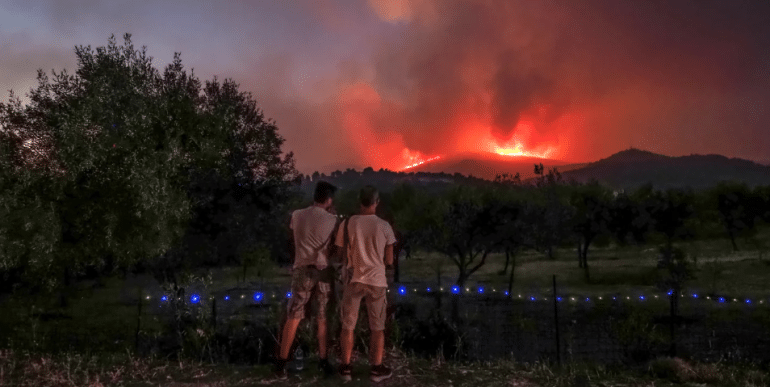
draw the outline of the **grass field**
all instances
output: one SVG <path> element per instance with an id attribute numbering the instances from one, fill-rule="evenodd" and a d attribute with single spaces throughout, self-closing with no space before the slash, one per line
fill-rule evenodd
<path id="1" fill-rule="evenodd" d="M 591 283 L 585 282 L 583 269 L 578 267 L 576 249 L 558 249 L 554 261 L 535 251 L 525 251 L 517 256 L 513 290 L 521 292 L 538 292 L 547 294 L 552 291 L 552 275 L 557 275 L 558 292 L 595 294 L 619 292 L 658 291 L 655 285 L 658 279 L 666 273 L 656 268 L 658 257 L 658 248 L 654 244 L 640 247 L 591 247 L 588 255 Z M 770 279 L 770 250 L 758 249 L 750 243 L 742 243 L 744 250 L 733 252 L 728 239 L 688 242 L 676 244 L 697 259 L 695 278 L 688 283 L 688 287 L 699 292 L 736 294 L 754 297 L 769 296 L 767 283 Z M 437 274 L 440 267 L 442 286 L 452 285 L 457 277 L 457 268 L 450 260 L 435 253 L 415 253 L 412 258 L 401 262 L 401 282 L 434 285 L 438 283 Z M 489 263 L 471 276 L 467 286 L 474 287 L 481 283 L 499 289 L 508 288 L 508 276 L 497 273 L 503 268 L 505 257 L 501 254 L 494 254 L 488 258 Z M 770 229 L 764 229 L 757 235 L 757 239 L 770 240 Z"/>

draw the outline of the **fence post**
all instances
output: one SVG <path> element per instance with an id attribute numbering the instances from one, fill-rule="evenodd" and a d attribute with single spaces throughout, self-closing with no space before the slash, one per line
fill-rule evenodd
<path id="1" fill-rule="evenodd" d="M 669 350 L 671 358 L 676 356 L 676 338 L 677 302 L 677 298 L 679 294 L 679 289 L 675 289 L 672 293 L 670 299 L 670 348 Z"/>
<path id="2" fill-rule="evenodd" d="M 556 275 L 553 275 L 553 292 L 554 314 L 554 319 L 556 347 L 557 363 L 561 367 L 560 344 L 559 324 L 558 313 L 558 305 L 556 285 Z"/>
<path id="3" fill-rule="evenodd" d="M 138 297 L 137 316 L 137 321 L 135 333 L 135 352 L 138 353 L 139 340 L 139 336 L 141 327 L 142 301 L 142 289 L 138 287 L 137 293 Z"/>
<path id="4" fill-rule="evenodd" d="M 212 311 L 211 324 L 214 332 L 215 330 L 216 332 L 217 315 L 216 314 L 216 297 L 214 297 L 212 301 Z"/>

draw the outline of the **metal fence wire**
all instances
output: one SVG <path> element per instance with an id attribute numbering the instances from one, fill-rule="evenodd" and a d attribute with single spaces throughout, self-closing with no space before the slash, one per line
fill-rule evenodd
<path id="1" fill-rule="evenodd" d="M 543 361 L 564 362 L 587 361 L 603 363 L 642 361 L 659 356 L 670 355 L 673 348 L 676 355 L 705 361 L 736 360 L 770 361 L 770 303 L 714 302 L 704 298 L 684 297 L 679 300 L 679 311 L 673 320 L 670 315 L 669 301 L 665 293 L 656 298 L 642 299 L 627 297 L 582 298 L 563 294 L 555 304 L 553 297 L 503 296 L 499 293 L 453 294 L 449 292 L 407 292 L 395 287 L 389 291 L 389 301 L 394 311 L 391 327 L 398 326 L 403 346 L 419 352 L 420 342 L 432 343 L 443 338 L 441 326 L 452 326 L 456 357 L 475 360 L 510 359 L 525 362 Z M 276 329 L 280 323 L 278 316 L 284 311 L 291 294 L 277 287 L 260 289 L 248 288 L 231 289 L 198 298 L 197 302 L 191 302 L 195 293 L 188 293 L 186 302 L 193 314 L 203 311 L 220 326 L 236 318 Z M 144 301 L 147 305 L 138 312 L 169 319 L 172 312 L 168 298 Z M 359 317 L 359 328 L 366 328 L 363 310 Z M 671 325 L 674 333 L 672 349 Z"/>

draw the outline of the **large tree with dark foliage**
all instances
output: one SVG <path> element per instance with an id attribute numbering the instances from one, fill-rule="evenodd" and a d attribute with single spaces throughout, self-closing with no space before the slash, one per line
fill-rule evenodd
<path id="1" fill-rule="evenodd" d="M 526 211 L 526 216 L 530 225 L 533 237 L 530 241 L 535 249 L 546 254 L 549 259 L 555 259 L 554 249 L 566 240 L 571 235 L 570 222 L 574 213 L 574 208 L 570 205 L 568 193 L 570 189 L 562 180 L 561 174 L 554 168 L 546 173 L 542 164 L 533 166 L 536 175 L 534 196 Z"/>
<path id="2" fill-rule="evenodd" d="M 608 225 L 608 229 L 620 245 L 626 245 L 630 243 L 641 244 L 646 241 L 646 233 L 649 226 L 641 217 L 641 212 L 640 203 L 636 200 L 636 196 L 628 194 L 624 192 L 618 192 L 612 201 L 610 207 L 610 219 Z"/>
<path id="3" fill-rule="evenodd" d="M 755 222 L 761 214 L 763 205 L 763 201 L 761 197 L 753 192 L 746 184 L 738 183 L 721 182 L 709 192 L 711 201 L 711 207 L 716 208 L 719 214 L 719 218 L 731 242 L 734 251 L 738 251 L 738 246 L 735 239 L 740 236 L 749 236 L 755 232 Z"/>
<path id="4" fill-rule="evenodd" d="M 578 239 L 578 246 L 579 266 L 583 268 L 586 281 L 590 282 L 589 267 L 587 257 L 590 244 L 594 241 L 596 237 L 608 232 L 611 213 L 612 193 L 606 188 L 602 186 L 597 182 L 592 182 L 585 185 L 574 186 L 571 195 L 571 203 L 575 211 L 572 220 L 572 228 Z"/>
<path id="5" fill-rule="evenodd" d="M 282 156 L 280 146 L 283 142 L 274 123 L 265 120 L 248 94 L 240 92 L 232 81 L 202 83 L 184 69 L 178 53 L 162 74 L 153 67 L 145 48 L 136 51 L 127 33 L 121 46 L 111 37 L 106 47 L 75 47 L 78 67 L 74 75 L 63 71 L 49 77 L 42 71 L 38 71 L 38 86 L 29 92 L 30 103 L 24 107 L 17 97 L 0 104 L 0 134 L 2 142 L 2 211 L 0 233 L 3 243 L 0 259 L 2 272 L 28 282 L 49 287 L 64 284 L 92 269 L 102 274 L 133 266 L 141 262 L 150 263 L 168 255 L 188 231 L 190 214 L 198 215 L 198 209 L 214 201 L 216 185 L 201 183 L 201 176 L 213 176 L 228 183 L 235 193 L 241 187 L 269 213 L 295 176 L 292 154 Z M 237 219 L 245 225 L 252 224 L 253 219 Z"/>
<path id="6" fill-rule="evenodd" d="M 526 207 L 524 198 L 507 198 L 495 203 L 490 204 L 490 223 L 493 227 L 494 233 L 492 237 L 492 241 L 497 243 L 500 249 L 504 250 L 505 256 L 505 265 L 501 273 L 506 274 L 510 265 L 510 271 L 508 281 L 508 291 L 511 292 L 516 268 L 516 257 L 525 247 L 529 245 L 532 237 L 529 225 L 526 221 L 525 215 Z"/>
<path id="7" fill-rule="evenodd" d="M 457 286 L 464 286 L 468 278 L 485 264 L 489 255 L 499 244 L 496 233 L 492 206 L 482 196 L 479 190 L 471 187 L 460 186 L 447 193 L 444 197 L 420 201 L 422 210 L 414 214 L 415 220 L 405 222 L 410 225 L 418 243 L 425 248 L 442 253 L 450 259 L 458 269 Z"/>
<path id="8" fill-rule="evenodd" d="M 676 352 L 675 331 L 674 327 L 678 314 L 678 301 L 685 282 L 693 277 L 693 266 L 686 253 L 672 244 L 676 240 L 691 239 L 695 237 L 694 233 L 688 222 L 694 215 L 695 194 L 690 190 L 676 189 L 669 189 L 665 191 L 652 191 L 645 201 L 645 210 L 649 215 L 652 229 L 665 237 L 665 245 L 660 249 L 661 253 L 662 263 L 668 274 L 658 285 L 669 292 L 671 327 L 671 355 L 674 356 Z"/>

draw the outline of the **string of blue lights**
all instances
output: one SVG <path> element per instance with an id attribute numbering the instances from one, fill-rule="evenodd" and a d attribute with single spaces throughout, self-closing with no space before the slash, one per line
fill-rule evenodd
<path id="1" fill-rule="evenodd" d="M 669 290 L 665 295 L 654 294 L 649 296 L 643 294 L 622 296 L 617 294 L 594 296 L 556 296 L 557 302 L 568 301 L 572 302 L 581 301 L 587 302 L 596 301 L 636 300 L 641 301 L 661 299 L 668 299 L 674 292 Z M 484 286 L 479 286 L 473 291 L 469 288 L 465 288 L 455 285 L 447 289 L 451 295 L 472 295 L 489 297 L 494 296 L 505 298 L 529 299 L 531 301 L 548 301 L 550 297 L 544 296 L 526 295 L 518 294 L 514 296 L 507 291 L 499 292 L 493 287 L 490 293 Z M 721 303 L 765 304 L 765 299 L 754 299 L 746 297 L 710 296 L 703 296 L 696 293 L 680 293 L 680 297 L 685 298 L 706 300 Z M 256 303 L 264 302 L 267 298 L 263 291 L 255 291 L 250 298 Z M 189 296 L 189 302 L 193 304 L 199 304 L 204 298 L 197 293 Z M 426 287 L 423 292 L 427 294 L 446 292 L 443 287 L 436 288 Z M 402 297 L 410 293 L 410 289 L 405 286 L 400 286 L 394 290 Z M 169 295 L 165 294 L 159 297 L 161 302 L 169 302 Z M 293 296 L 291 290 L 284 293 L 284 299 L 289 299 Z M 222 300 L 227 301 L 233 300 L 230 295 L 220 296 Z M 421 293 L 423 289 L 412 288 L 411 293 Z M 272 293 L 270 299 L 276 299 L 276 293 Z M 240 299 L 245 299 L 246 294 L 240 294 Z M 152 300 L 153 296 L 147 295 L 145 299 Z M 209 296 L 208 300 L 214 300 L 215 296 Z M 176 299 L 181 301 L 181 297 Z"/>

